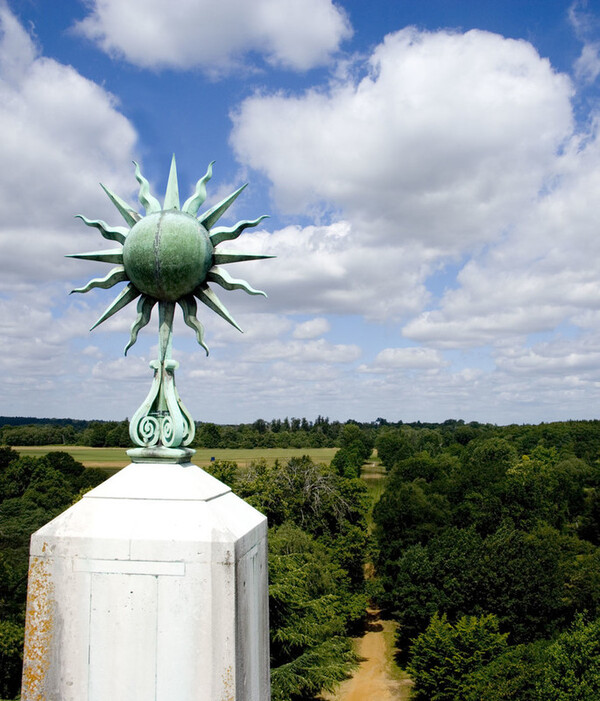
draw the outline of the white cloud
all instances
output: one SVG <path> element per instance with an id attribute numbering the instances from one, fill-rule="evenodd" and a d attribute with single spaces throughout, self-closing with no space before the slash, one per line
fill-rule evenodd
<path id="1" fill-rule="evenodd" d="M 600 44 L 596 42 L 585 44 L 580 55 L 574 65 L 576 78 L 588 83 L 593 83 L 600 73 Z"/>
<path id="2" fill-rule="evenodd" d="M 295 340 L 286 342 L 278 341 L 262 344 L 251 354 L 250 361 L 262 362 L 271 360 L 300 362 L 301 363 L 349 363 L 358 359 L 362 351 L 357 345 L 333 344 L 323 339 L 304 341 Z"/>
<path id="3" fill-rule="evenodd" d="M 168 68 L 182 70 L 197 67 L 214 74 L 247 69 L 246 62 L 252 54 L 260 54 L 268 64 L 302 71 L 328 62 L 343 40 L 351 37 L 352 31 L 344 11 L 329 0 L 229 0 L 179 0 L 174 3 L 166 3 L 162 0 L 92 0 L 91 13 L 76 25 L 76 30 L 93 40 L 108 54 L 145 68 Z"/>
<path id="4" fill-rule="evenodd" d="M 600 309 L 600 281 L 596 263 L 600 255 L 596 194 L 600 189 L 600 139 L 597 127 L 586 139 L 575 138 L 555 167 L 557 176 L 554 186 L 535 202 L 508 235 L 489 248 L 485 255 L 476 256 L 463 267 L 457 278 L 458 287 L 444 293 L 438 307 L 424 312 L 405 325 L 403 333 L 406 337 L 443 348 L 502 343 L 508 339 L 536 332 L 551 331 L 564 321 L 587 327 L 595 322 L 594 312 Z"/>
<path id="5" fill-rule="evenodd" d="M 271 312 L 276 309 L 289 314 L 359 314 L 371 320 L 397 320 L 408 314 L 418 312 L 428 298 L 424 282 L 432 267 L 432 253 L 418 245 L 406 246 L 399 242 L 372 246 L 348 222 L 340 221 L 328 226 L 287 227 L 270 234 L 264 231 L 253 233 L 244 239 L 244 250 L 276 255 L 275 259 L 258 264 L 248 263 L 236 265 L 236 273 L 269 294 L 266 304 Z"/>
<path id="6" fill-rule="evenodd" d="M 0 284 L 3 289 L 15 289 L 24 284 L 74 276 L 79 265 L 65 260 L 63 254 L 76 251 L 78 246 L 89 246 L 90 230 L 72 217 L 83 208 L 92 219 L 109 214 L 115 222 L 120 218 L 98 185 L 98 178 L 124 196 L 131 192 L 131 159 L 136 140 L 135 130 L 125 117 L 118 112 L 116 99 L 96 84 L 83 77 L 72 68 L 39 55 L 32 41 L 7 8 L 0 5 L 0 130 L 5 136 L 0 145 L 0 209 L 3 213 L 0 228 Z"/>
<path id="7" fill-rule="evenodd" d="M 440 368 L 448 364 L 437 350 L 431 348 L 419 347 L 406 347 L 402 348 L 388 348 L 384 349 L 378 353 L 372 365 L 364 365 L 359 368 L 362 372 L 388 372 L 398 370 L 432 370 Z"/>
<path id="8" fill-rule="evenodd" d="M 593 38 L 598 32 L 600 24 L 597 18 L 591 13 L 587 11 L 587 0 L 576 0 L 569 8 L 569 20 L 577 36 L 583 43 L 581 54 L 574 63 L 574 70 L 576 78 L 585 83 L 593 83 L 600 73 L 600 43 Z"/>
<path id="9" fill-rule="evenodd" d="M 98 178 L 126 198 L 131 192 L 131 161 L 137 136 L 130 122 L 118 111 L 117 99 L 74 69 L 44 56 L 4 3 L 0 5 L 0 128 L 5 138 L 0 142 L 0 293 L 0 394 L 5 415 L 81 415 L 83 406 L 94 415 L 91 399 L 97 390 L 104 396 L 107 388 L 97 389 L 89 380 L 91 355 L 73 352 L 69 342 L 84 337 L 94 318 L 87 301 L 76 302 L 61 312 L 59 308 L 66 301 L 69 286 L 57 281 L 92 275 L 88 264 L 65 260 L 65 253 L 100 248 L 96 229 L 90 230 L 72 216 L 78 211 L 117 223 L 119 216 L 98 185 Z M 113 411 L 119 416 L 118 402 L 110 398 L 97 414 Z"/>
<path id="10" fill-rule="evenodd" d="M 293 332 L 293 337 L 297 339 L 314 339 L 328 332 L 331 328 L 329 322 L 324 317 L 316 317 L 305 322 L 297 324 Z"/>
<path id="11" fill-rule="evenodd" d="M 579 338 L 558 338 L 528 347 L 515 347 L 503 349 L 497 353 L 496 364 L 500 369 L 508 374 L 516 376 L 525 375 L 529 376 L 540 375 L 545 377 L 557 375 L 563 378 L 569 377 L 582 383 L 591 381 L 600 382 L 600 339 L 597 334 L 588 333 Z"/>
<path id="12" fill-rule="evenodd" d="M 259 94 L 244 101 L 235 115 L 232 143 L 242 163 L 264 172 L 271 179 L 275 199 L 286 212 L 304 212 L 323 207 L 346 218 L 364 241 L 372 245 L 384 241 L 397 245 L 408 240 L 449 255 L 495 238 L 522 214 L 552 172 L 556 151 L 572 131 L 571 84 L 567 76 L 557 74 L 530 44 L 475 30 L 462 34 L 447 32 L 428 33 L 409 28 L 390 35 L 374 51 L 365 68 L 367 75 L 357 82 L 349 73 L 325 90 L 311 90 L 300 96 Z"/>

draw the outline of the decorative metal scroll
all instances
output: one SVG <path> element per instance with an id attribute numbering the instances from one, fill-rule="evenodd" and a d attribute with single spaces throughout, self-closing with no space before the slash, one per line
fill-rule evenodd
<path id="1" fill-rule="evenodd" d="M 171 358 L 172 342 L 172 329 L 174 310 L 174 303 L 166 302 L 159 302 L 159 339 L 160 355 L 159 359 L 151 361 L 150 366 L 154 371 L 153 383 L 147 397 L 131 419 L 129 430 L 132 441 L 137 445 L 143 447 L 154 447 L 160 445 L 170 448 L 189 445 L 193 440 L 195 432 L 195 425 L 190 413 L 185 407 L 178 394 L 175 382 L 175 370 L 179 367 L 179 363 Z"/>

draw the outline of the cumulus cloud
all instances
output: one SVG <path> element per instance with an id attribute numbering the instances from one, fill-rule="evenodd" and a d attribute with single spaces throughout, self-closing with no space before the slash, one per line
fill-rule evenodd
<path id="1" fill-rule="evenodd" d="M 600 352 L 599 348 L 600 340 L 597 334 L 586 334 L 579 338 L 558 338 L 536 344 L 530 347 L 521 347 L 517 346 L 499 350 L 496 357 L 496 366 L 508 374 L 516 376 L 549 376 L 558 375 L 563 378 L 574 377 L 583 382 L 600 381 Z"/>
<path id="2" fill-rule="evenodd" d="M 310 227 L 289 227 L 271 235 L 255 234 L 249 241 L 259 250 L 279 255 L 267 268 L 255 271 L 277 304 L 293 312 L 315 314 L 339 313 L 359 314 L 371 320 L 400 320 L 419 313 L 430 300 L 426 282 L 440 264 L 502 240 L 527 214 L 538 195 L 557 175 L 557 153 L 573 139 L 573 120 L 570 100 L 573 89 L 568 77 L 557 74 L 530 44 L 479 31 L 428 33 L 409 28 L 386 37 L 364 64 L 357 64 L 325 89 L 309 91 L 299 96 L 261 94 L 244 101 L 235 116 L 231 141 L 242 163 L 265 173 L 271 180 L 274 197 L 285 212 L 320 213 L 323 225 Z M 424 316 L 406 331 L 412 339 L 430 340 L 419 328 L 432 320 Z M 488 341 L 485 324 L 472 330 L 480 341 Z M 496 305 L 501 292 L 479 297 Z M 353 76 L 362 68 L 367 74 L 357 81 Z"/>
<path id="3" fill-rule="evenodd" d="M 358 359 L 363 351 L 356 345 L 333 344 L 323 339 L 304 341 L 295 340 L 286 342 L 280 341 L 264 344 L 256 348 L 250 359 L 254 361 L 282 360 L 306 363 L 318 362 L 323 363 L 349 363 Z"/>
<path id="4" fill-rule="evenodd" d="M 293 337 L 297 339 L 314 339 L 328 332 L 331 328 L 329 322 L 324 317 L 316 317 L 305 322 L 297 324 L 293 332 Z"/>
<path id="5" fill-rule="evenodd" d="M 585 83 L 593 83 L 600 73 L 600 42 L 594 38 L 598 33 L 600 26 L 598 19 L 591 13 L 587 11 L 587 0 L 576 0 L 569 8 L 568 16 L 571 24 L 576 34 L 583 44 L 582 50 L 574 65 L 575 78 Z"/>
<path id="6" fill-rule="evenodd" d="M 388 348 L 384 349 L 378 353 L 372 365 L 364 365 L 359 368 L 363 372 L 388 372 L 398 370 L 431 370 L 440 368 L 448 364 L 437 350 L 431 348 L 419 347 L 405 347 L 401 348 Z"/>
<path id="7" fill-rule="evenodd" d="M 106 215 L 113 209 L 98 184 L 98 179 L 125 195 L 131 192 L 131 161 L 137 133 L 127 119 L 119 113 L 116 99 L 99 86 L 83 77 L 74 69 L 42 56 L 31 39 L 5 5 L 0 7 L 0 130 L 11 138 L 4 138 L 0 144 L 0 208 L 3 214 L 0 230 L 0 247 L 1 285 L 3 289 L 14 289 L 23 284 L 73 276 L 79 265 L 65 261 L 64 256 L 74 246 L 89 245 L 89 231 L 73 218 L 74 213 L 90 206 L 93 217 Z"/>
<path id="8" fill-rule="evenodd" d="M 275 259 L 260 264 L 248 263 L 236 265 L 236 272 L 269 294 L 268 306 L 272 310 L 296 314 L 359 314 L 370 320 L 397 320 L 418 312 L 429 297 L 423 282 L 432 269 L 433 254 L 418 244 L 411 246 L 399 242 L 373 246 L 347 221 L 339 221 L 327 226 L 292 226 L 270 233 L 263 231 L 251 234 L 244 241 L 244 250 L 276 255 Z M 228 249 L 224 243 L 221 250 Z"/>
<path id="9" fill-rule="evenodd" d="M 571 83 L 565 75 L 557 74 L 529 43 L 475 30 L 462 34 L 445 31 L 430 33 L 408 28 L 387 36 L 364 64 L 360 64 L 323 90 L 312 89 L 299 96 L 258 94 L 244 101 L 235 115 L 231 140 L 241 162 L 268 175 L 278 206 L 290 213 L 325 210 L 349 220 L 364 240 L 370 243 L 412 241 L 449 255 L 494 239 L 523 213 L 551 173 L 557 150 L 572 132 Z M 353 78 L 358 70 L 366 74 L 359 81 Z"/>
<path id="10" fill-rule="evenodd" d="M 93 397 L 92 387 L 80 379 L 89 376 L 91 355 L 72 353 L 68 344 L 85 336 L 92 320 L 88 303 L 74 304 L 61 314 L 56 303 L 67 299 L 68 286 L 59 281 L 77 279 L 78 274 L 89 277 L 89 267 L 63 258 L 66 253 L 89 249 L 90 230 L 74 219 L 73 214 L 84 209 L 85 215 L 115 220 L 115 210 L 98 185 L 98 178 L 124 196 L 131 194 L 131 161 L 138 136 L 129 121 L 119 112 L 116 98 L 69 66 L 43 56 L 39 48 L 4 3 L 0 5 L 0 128 L 5 137 L 0 144 L 0 207 L 2 214 L 0 233 L 0 392 L 5 406 L 4 413 L 49 415 L 81 414 L 81 406 L 90 406 L 84 396 L 87 389 Z M 115 408 L 109 400 L 102 408 L 103 413 Z"/>
<path id="11" fill-rule="evenodd" d="M 516 223 L 511 232 L 485 253 L 470 260 L 459 273 L 457 280 L 458 286 L 444 293 L 437 308 L 425 311 L 405 325 L 404 336 L 446 348 L 505 342 L 507 337 L 525 336 L 529 333 L 551 331 L 565 321 L 585 326 L 594 321 L 589 315 L 600 308 L 600 282 L 596 263 L 600 255 L 596 194 L 600 189 L 600 139 L 597 127 L 584 139 L 576 137 L 558 161 L 555 170 L 557 176 L 553 187 L 532 203 L 529 211 Z"/>
<path id="12" fill-rule="evenodd" d="M 142 0 L 123 2 L 119 0 L 92 0 L 90 14 L 76 25 L 76 30 L 95 42 L 107 53 L 144 68 L 183 70 L 198 67 L 214 75 L 245 68 L 247 62 L 252 62 L 252 54 L 259 55 L 270 65 L 303 71 L 328 62 L 343 40 L 351 37 L 352 29 L 344 11 L 330 0 L 219 0 L 179 0 L 175 3 L 166 3 L 161 0 Z"/>

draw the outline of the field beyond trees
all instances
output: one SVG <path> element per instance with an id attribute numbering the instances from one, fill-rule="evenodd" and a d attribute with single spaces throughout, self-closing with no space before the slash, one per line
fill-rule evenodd
<path id="1" fill-rule="evenodd" d="M 308 455 L 313 461 L 329 464 L 337 451 L 337 448 L 288 448 L 220 449 L 196 448 L 196 452 L 191 461 L 195 464 L 202 467 L 208 466 L 215 461 L 235 461 L 240 468 L 248 467 L 253 461 L 264 460 L 270 465 L 304 455 Z M 122 468 L 131 462 L 126 453 L 126 448 L 94 448 L 76 445 L 57 445 L 23 446 L 17 445 L 13 447 L 21 456 L 40 457 L 52 452 L 66 452 L 86 467 L 101 468 Z"/>

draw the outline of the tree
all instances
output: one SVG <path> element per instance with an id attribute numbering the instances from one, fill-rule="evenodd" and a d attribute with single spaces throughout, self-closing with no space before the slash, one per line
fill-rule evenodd
<path id="1" fill-rule="evenodd" d="M 354 444 L 348 447 L 343 447 L 338 450 L 331 461 L 331 467 L 335 469 L 340 476 L 348 478 L 356 478 L 360 477 L 362 466 L 364 461 L 363 456 L 363 452 L 360 446 Z"/>
<path id="2" fill-rule="evenodd" d="M 464 464 L 462 473 L 464 478 L 469 486 L 481 486 L 486 488 L 502 479 L 509 467 L 515 463 L 517 458 L 516 450 L 512 444 L 503 438 L 490 438 L 470 442 L 467 449 L 468 457 Z"/>
<path id="3" fill-rule="evenodd" d="M 203 469 L 225 484 L 233 488 L 235 484 L 238 471 L 238 466 L 235 461 L 219 460 L 215 460 Z"/>
<path id="4" fill-rule="evenodd" d="M 22 661 L 22 655 L 24 636 L 24 631 L 23 626 L 8 620 L 0 620 L 0 697 L 5 698 L 15 698 L 18 693 L 21 681 Z"/>
<path id="5" fill-rule="evenodd" d="M 373 517 L 376 523 L 375 536 L 379 545 L 382 560 L 392 560 L 399 557 L 403 549 L 416 543 L 426 543 L 444 527 L 449 525 L 451 516 L 448 502 L 444 497 L 436 493 L 430 493 L 424 480 L 418 479 L 411 482 L 390 479 L 390 484 L 373 509 Z"/>
<path id="6" fill-rule="evenodd" d="M 484 588 L 483 538 L 473 529 L 447 528 L 434 538 L 425 546 L 418 544 L 405 549 L 398 560 L 386 562 L 379 570 L 385 590 L 382 604 L 393 612 L 399 623 L 397 643 L 405 657 L 414 638 L 425 630 L 434 612 L 445 613 L 452 619 L 468 614 L 484 613 L 479 602 Z"/>
<path id="7" fill-rule="evenodd" d="M 415 683 L 413 694 L 414 701 L 455 701 L 463 698 L 469 675 L 503 653 L 507 647 L 506 634 L 499 633 L 497 620 L 493 615 L 481 616 L 463 616 L 453 625 L 447 621 L 447 617 L 435 614 L 425 632 L 418 636 L 412 648 L 408 670 Z"/>
<path id="8" fill-rule="evenodd" d="M 571 629 L 561 634 L 550 646 L 547 651 L 543 678 L 538 687 L 540 700 L 548 701 L 596 701 L 600 696 L 600 618 L 586 624 L 581 614 L 575 621 Z"/>
<path id="9" fill-rule="evenodd" d="M 543 676 L 546 663 L 546 651 L 550 642 L 542 640 L 532 643 L 513 646 L 487 664 L 472 672 L 465 681 L 463 685 L 463 701 L 531 701 L 544 701 L 538 694 L 538 686 Z"/>
<path id="10" fill-rule="evenodd" d="M 526 643 L 549 635 L 564 621 L 566 586 L 562 550 L 565 544 L 564 539 L 557 531 L 547 526 L 542 526 L 531 532 L 517 529 L 507 522 L 494 534 L 485 539 L 482 565 L 486 574 L 480 602 L 484 610 L 496 613 L 503 630 L 511 632 L 511 642 L 516 643 Z"/>
<path id="11" fill-rule="evenodd" d="M 415 452 L 415 442 L 412 438 L 412 433 L 409 433 L 410 429 L 402 429 L 386 428 L 380 433 L 375 442 L 375 446 L 379 457 L 382 463 L 389 469 L 393 467 L 396 463 L 409 457 Z"/>
<path id="12" fill-rule="evenodd" d="M 0 471 L 4 470 L 11 462 L 19 458 L 19 453 L 13 449 L 7 446 L 0 446 Z"/>
<path id="13" fill-rule="evenodd" d="M 269 532 L 269 557 L 272 697 L 274 701 L 294 701 L 314 696 L 322 690 L 331 690 L 350 673 L 356 665 L 356 658 L 346 634 L 356 606 L 364 606 L 364 599 L 351 595 L 346 572 L 331 560 L 328 549 L 318 543 L 314 538 L 291 523 L 285 523 Z"/>
<path id="14" fill-rule="evenodd" d="M 361 459 L 361 463 L 369 459 L 372 453 L 374 446 L 374 441 L 371 435 L 354 423 L 346 423 L 343 427 L 339 435 L 338 441 L 341 448 L 351 449 L 357 451 Z"/>

